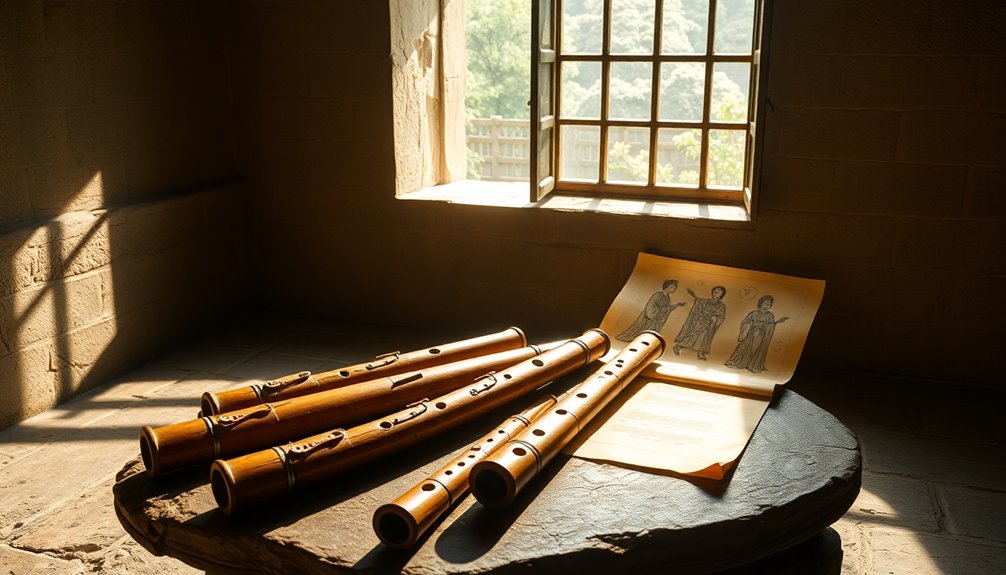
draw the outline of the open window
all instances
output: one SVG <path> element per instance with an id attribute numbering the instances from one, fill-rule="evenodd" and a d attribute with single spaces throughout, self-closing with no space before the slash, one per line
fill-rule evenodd
<path id="1" fill-rule="evenodd" d="M 433 25 L 424 34 L 441 37 L 431 61 L 439 67 L 435 87 L 425 86 L 423 92 L 439 91 L 439 98 L 420 102 L 440 101 L 441 120 L 430 129 L 420 130 L 420 139 L 435 147 L 437 137 L 443 142 L 442 161 L 429 171 L 435 185 L 463 180 L 485 182 L 524 182 L 532 205 L 551 195 L 734 205 L 752 213 L 757 179 L 759 103 L 763 98 L 761 48 L 764 38 L 764 0 L 425 0 L 438 3 Z M 460 193 L 478 194 L 481 187 L 472 185 Z M 391 1 L 414 10 L 418 2 Z M 453 168 L 437 171 L 437 165 Z"/>

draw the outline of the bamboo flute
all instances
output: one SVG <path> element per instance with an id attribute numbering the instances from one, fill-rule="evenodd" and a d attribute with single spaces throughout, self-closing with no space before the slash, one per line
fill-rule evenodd
<path id="1" fill-rule="evenodd" d="M 477 357 L 301 396 L 267 403 L 218 415 L 208 416 L 156 428 L 145 426 L 140 435 L 141 457 L 149 475 L 153 477 L 183 467 L 249 452 L 308 436 L 338 426 L 385 414 L 427 397 L 439 395 L 469 384 L 484 374 L 509 367 L 539 355 L 543 349 L 534 345 Z"/>
<path id="2" fill-rule="evenodd" d="M 555 405 L 557 400 L 553 395 L 520 413 L 511 416 L 425 480 L 421 481 L 390 503 L 384 504 L 375 511 L 372 522 L 376 534 L 383 543 L 392 549 L 409 549 L 446 512 L 469 493 L 469 472 L 473 465 L 493 452 Z"/>
<path id="3" fill-rule="evenodd" d="M 576 434 L 649 364 L 662 354 L 665 344 L 661 336 L 654 331 L 646 331 L 637 336 L 613 358 L 592 375 L 573 388 L 549 411 L 495 452 L 473 466 L 469 473 L 470 489 L 478 501 L 488 507 L 500 508 L 510 504 L 516 496 L 573 438 Z"/>
<path id="4" fill-rule="evenodd" d="M 299 488 L 318 483 L 370 461 L 385 456 L 461 424 L 579 368 L 604 355 L 609 347 L 608 336 L 598 329 L 593 329 L 535 357 L 496 373 L 486 374 L 471 384 L 430 400 L 417 401 L 406 409 L 349 429 L 336 429 L 284 445 L 227 460 L 219 459 L 212 464 L 210 477 L 211 490 L 220 508 L 228 515 L 280 496 Z"/>
<path id="5" fill-rule="evenodd" d="M 396 351 L 376 356 L 372 361 L 314 374 L 307 370 L 288 375 L 263 383 L 215 393 L 205 392 L 201 399 L 201 415 L 214 415 L 253 406 L 272 401 L 291 398 L 371 380 L 499 352 L 527 346 L 526 336 L 518 327 L 511 327 L 503 331 L 404 353 Z"/>

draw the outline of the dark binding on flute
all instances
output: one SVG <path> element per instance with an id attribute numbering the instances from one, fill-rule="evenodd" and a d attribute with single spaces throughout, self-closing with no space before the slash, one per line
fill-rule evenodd
<path id="1" fill-rule="evenodd" d="M 387 546 L 394 549 L 407 549 L 413 547 L 418 539 L 458 502 L 469 493 L 469 472 L 474 464 L 491 454 L 556 404 L 557 400 L 553 395 L 547 398 L 519 414 L 510 417 L 458 455 L 439 470 L 414 486 L 390 503 L 380 506 L 373 515 L 372 525 L 379 539 Z"/>
<path id="2" fill-rule="evenodd" d="M 536 357 L 495 373 L 486 374 L 471 384 L 431 400 L 418 401 L 404 410 L 349 429 L 336 429 L 292 443 L 226 460 L 218 459 L 212 464 L 210 476 L 211 491 L 223 512 L 229 515 L 281 496 L 301 487 L 316 484 L 373 460 L 390 454 L 466 422 L 602 357 L 609 348 L 608 336 L 599 330 L 593 329 Z"/>
<path id="3" fill-rule="evenodd" d="M 255 406 L 263 403 L 296 397 L 376 379 L 523 347 L 528 345 L 524 332 L 515 326 L 502 331 L 404 353 L 396 351 L 376 356 L 372 361 L 315 374 L 305 371 L 280 377 L 263 383 L 220 392 L 205 392 L 201 399 L 201 415 L 208 416 Z"/>
<path id="4" fill-rule="evenodd" d="M 549 411 L 495 452 L 475 465 L 469 472 L 470 489 L 478 501 L 487 507 L 500 508 L 510 504 L 516 496 L 575 436 L 578 432 L 648 365 L 662 354 L 665 344 L 663 339 L 657 332 L 647 331 L 637 336 L 613 358 L 592 375 L 573 388 Z"/>
<path id="5" fill-rule="evenodd" d="M 487 372 L 504 369 L 539 355 L 542 350 L 537 346 L 528 346 L 372 380 L 302 396 L 262 404 L 240 410 L 155 428 L 147 426 L 142 429 L 140 439 L 141 459 L 151 477 L 183 467 L 250 452 L 384 414 L 433 395 L 439 395 L 466 385 Z"/>

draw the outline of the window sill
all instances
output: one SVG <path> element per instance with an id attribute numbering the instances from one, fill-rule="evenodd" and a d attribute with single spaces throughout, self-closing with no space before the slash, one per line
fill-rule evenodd
<path id="1" fill-rule="evenodd" d="M 476 205 L 500 207 L 550 209 L 564 211 L 586 212 L 675 218 L 716 222 L 751 222 L 750 214 L 743 206 L 699 203 L 694 202 L 604 198 L 571 195 L 554 192 L 540 202 L 528 202 L 528 182 L 490 182 L 471 180 L 461 180 L 399 195 L 398 199 L 437 201 L 467 205 Z"/>

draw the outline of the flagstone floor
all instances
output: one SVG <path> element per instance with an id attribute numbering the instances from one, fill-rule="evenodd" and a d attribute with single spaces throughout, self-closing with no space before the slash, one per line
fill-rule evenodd
<path id="1" fill-rule="evenodd" d="M 459 338 L 453 335 L 369 326 L 341 325 L 326 321 L 285 316 L 235 321 L 47 412 L 0 431 L 0 574 L 186 574 L 199 572 L 172 558 L 152 556 L 125 534 L 112 509 L 111 487 L 121 466 L 138 453 L 138 430 L 144 425 L 161 425 L 195 417 L 201 392 L 229 388 L 306 369 L 318 372 L 360 362 L 387 351 L 416 349 Z M 863 490 L 848 513 L 835 526 L 844 544 L 842 575 L 958 574 L 991 575 L 1006 571 L 1006 390 L 884 377 L 843 374 L 802 368 L 787 386 L 832 412 L 859 436 L 864 454 Z"/>

